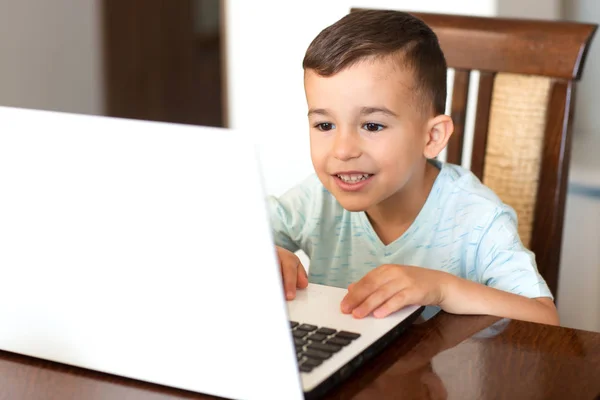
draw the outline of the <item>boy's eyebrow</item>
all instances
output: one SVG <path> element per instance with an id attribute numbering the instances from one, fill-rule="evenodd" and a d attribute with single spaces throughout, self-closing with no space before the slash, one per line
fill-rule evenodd
<path id="1" fill-rule="evenodd" d="M 308 114 L 308 116 L 315 115 L 330 116 L 329 112 L 325 109 L 309 109 Z"/>
<path id="2" fill-rule="evenodd" d="M 359 113 L 364 116 L 379 112 L 393 117 L 397 117 L 397 114 L 385 107 L 363 107 Z M 310 109 L 308 112 L 308 116 L 315 115 L 330 116 L 330 113 L 325 109 Z"/>
<path id="3" fill-rule="evenodd" d="M 397 114 L 385 107 L 363 107 L 361 110 L 361 115 L 366 116 L 364 115 L 369 115 L 375 113 L 382 113 L 393 117 L 397 117 Z"/>

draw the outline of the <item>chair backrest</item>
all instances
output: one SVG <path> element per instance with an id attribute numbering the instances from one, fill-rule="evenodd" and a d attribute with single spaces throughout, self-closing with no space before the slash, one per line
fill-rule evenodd
<path id="1" fill-rule="evenodd" d="M 556 297 L 558 283 L 560 255 L 568 174 L 570 160 L 575 83 L 581 76 L 586 55 L 597 25 L 571 22 L 478 17 L 421 13 L 411 13 L 429 25 L 437 35 L 449 66 L 454 72 L 450 110 L 456 129 L 447 146 L 446 161 L 462 165 L 468 159 L 472 171 L 506 203 L 513 207 L 518 215 L 520 236 L 524 244 L 535 253 L 539 269 Z M 471 155 L 464 151 L 469 85 L 478 85 L 474 119 Z M 471 71 L 478 71 L 478 81 L 471 82 Z"/>

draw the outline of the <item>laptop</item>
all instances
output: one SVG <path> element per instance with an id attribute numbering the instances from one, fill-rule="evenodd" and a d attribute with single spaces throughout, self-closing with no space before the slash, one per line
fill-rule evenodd
<path id="1" fill-rule="evenodd" d="M 295 399 L 320 397 L 407 328 L 423 309 L 410 306 L 384 319 L 356 319 L 341 313 L 339 304 L 346 290 L 311 284 L 291 302 L 285 302 L 277 259 L 268 222 L 263 184 L 251 132 L 214 128 L 0 107 L 0 273 L 3 285 L 0 295 L 0 349 L 12 352 L 181 389 L 233 399 Z"/>

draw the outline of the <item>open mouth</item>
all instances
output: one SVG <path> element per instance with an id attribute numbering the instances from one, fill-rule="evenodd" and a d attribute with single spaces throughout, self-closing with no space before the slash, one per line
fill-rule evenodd
<path id="1" fill-rule="evenodd" d="M 335 176 L 345 183 L 350 183 L 348 184 L 357 183 L 363 181 L 371 177 L 373 175 L 371 174 L 337 174 Z"/>

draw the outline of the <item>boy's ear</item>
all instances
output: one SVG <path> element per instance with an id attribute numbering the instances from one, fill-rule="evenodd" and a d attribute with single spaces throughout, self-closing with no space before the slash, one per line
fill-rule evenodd
<path id="1" fill-rule="evenodd" d="M 450 137 L 454 130 L 453 122 L 450 116 L 443 114 L 430 119 L 427 123 L 427 130 L 426 141 L 424 151 L 424 156 L 429 159 L 435 158 L 446 146 Z"/>

